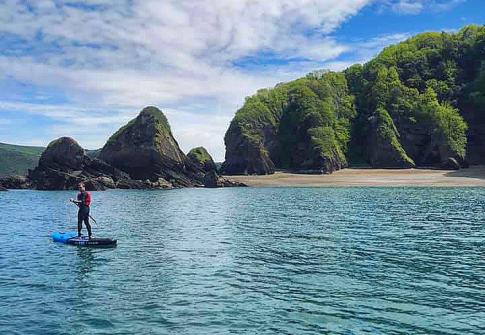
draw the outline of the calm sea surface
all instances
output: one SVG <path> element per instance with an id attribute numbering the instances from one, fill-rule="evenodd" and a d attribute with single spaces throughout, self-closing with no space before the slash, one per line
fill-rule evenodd
<path id="1" fill-rule="evenodd" d="M 66 201 L 75 192 L 8 191 L 0 193 L 0 334 L 446 334 L 485 334 L 485 188 L 235 188 L 231 189 L 186 189 L 167 191 L 121 191 L 93 192 L 92 214 L 99 223 L 93 227 L 96 236 L 118 238 L 118 248 L 109 250 L 91 249 L 54 243 L 50 238 L 51 232 L 75 230 L 75 208 Z"/>

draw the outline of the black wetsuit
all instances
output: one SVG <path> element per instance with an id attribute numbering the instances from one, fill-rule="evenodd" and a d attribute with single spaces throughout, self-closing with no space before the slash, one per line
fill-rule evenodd
<path id="1" fill-rule="evenodd" d="M 78 217 L 78 236 L 81 236 L 82 222 L 84 221 L 85 224 L 88 231 L 88 235 L 90 238 L 92 234 L 91 227 L 91 226 L 89 222 L 89 215 L 90 195 L 85 191 L 83 192 L 78 193 L 77 198 L 78 201 L 81 201 L 78 206 L 79 206 Z"/>

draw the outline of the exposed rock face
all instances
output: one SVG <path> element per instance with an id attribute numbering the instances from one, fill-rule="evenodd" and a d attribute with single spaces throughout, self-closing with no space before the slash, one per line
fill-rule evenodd
<path id="1" fill-rule="evenodd" d="M 207 172 L 211 171 L 215 171 L 218 169 L 217 168 L 215 163 L 210 155 L 204 147 L 197 147 L 192 149 L 191 149 L 187 156 L 197 168 L 203 171 Z"/>
<path id="2" fill-rule="evenodd" d="M 256 174 L 260 175 L 271 174 L 275 172 L 275 165 L 271 159 L 268 150 L 265 146 L 265 143 L 275 141 L 275 132 L 269 126 L 264 129 L 256 130 L 261 141 L 253 141 L 244 135 L 238 124 L 232 122 L 225 136 L 226 152 L 225 161 L 222 167 L 223 172 L 229 175 L 250 174 L 248 175 Z"/>
<path id="3" fill-rule="evenodd" d="M 42 154 L 37 167 L 33 170 L 29 172 L 28 180 L 30 184 L 29 186 L 40 190 L 59 190 L 76 189 L 79 182 L 84 181 L 88 190 L 103 190 L 107 188 L 114 188 L 117 182 L 124 179 L 130 179 L 127 174 L 114 168 L 106 163 L 97 159 L 92 159 L 85 155 L 84 151 L 76 141 L 68 137 L 62 137 L 51 142 Z"/>
<path id="4" fill-rule="evenodd" d="M 156 107 L 145 107 L 138 116 L 112 135 L 100 152 L 98 157 L 113 166 L 129 174 L 132 179 L 156 182 L 161 178 L 176 187 L 202 186 L 203 173 L 194 165 L 180 149 L 172 134 L 167 120 L 163 113 Z"/>
<path id="5" fill-rule="evenodd" d="M 213 170 L 206 173 L 204 179 L 204 186 L 207 188 L 231 187 L 241 187 L 248 186 L 243 183 L 233 181 L 218 175 L 214 170 Z"/>

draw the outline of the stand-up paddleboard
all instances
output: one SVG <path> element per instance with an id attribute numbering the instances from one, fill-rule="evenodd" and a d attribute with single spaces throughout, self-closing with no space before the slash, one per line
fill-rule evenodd
<path id="1" fill-rule="evenodd" d="M 95 247 L 114 247 L 117 245 L 117 241 L 109 238 L 92 238 L 90 239 L 86 236 L 77 237 L 77 232 L 56 232 L 52 234 L 53 241 L 66 244 L 82 246 Z"/>

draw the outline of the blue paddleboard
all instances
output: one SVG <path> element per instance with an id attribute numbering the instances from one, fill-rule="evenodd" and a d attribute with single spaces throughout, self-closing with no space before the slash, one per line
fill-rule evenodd
<path id="1" fill-rule="evenodd" d="M 109 238 L 92 238 L 90 239 L 86 236 L 77 237 L 77 232 L 54 232 L 52 236 L 53 241 L 61 243 L 81 246 L 96 247 L 114 247 L 117 245 L 117 241 Z"/>

